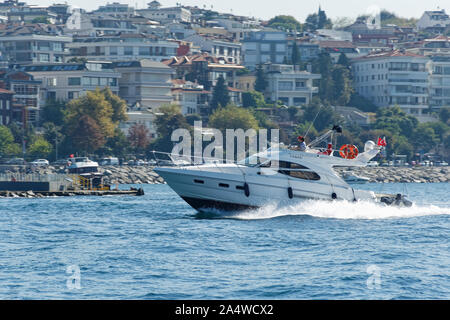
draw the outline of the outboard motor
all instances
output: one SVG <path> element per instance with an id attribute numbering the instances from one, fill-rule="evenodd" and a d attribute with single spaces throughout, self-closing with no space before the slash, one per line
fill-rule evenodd
<path id="1" fill-rule="evenodd" d="M 380 202 L 384 203 L 387 205 L 393 205 L 401 207 L 402 206 L 406 207 L 410 207 L 412 206 L 412 202 L 410 200 L 406 199 L 406 196 L 401 194 L 397 194 L 395 197 L 391 196 L 385 196 L 380 198 Z"/>

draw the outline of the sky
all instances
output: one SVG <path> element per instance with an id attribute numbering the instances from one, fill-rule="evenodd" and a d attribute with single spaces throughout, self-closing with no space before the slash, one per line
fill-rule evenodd
<path id="1" fill-rule="evenodd" d="M 244 0 L 159 0 L 163 7 L 168 6 L 175 6 L 177 2 L 185 5 L 212 8 L 216 11 L 254 17 L 267 20 L 274 16 L 283 14 L 287 15 L 291 15 L 303 23 L 307 15 L 317 11 L 319 4 L 326 12 L 327 16 L 333 19 L 344 17 L 356 18 L 359 14 L 364 14 L 374 6 L 394 12 L 401 17 L 412 18 L 410 17 L 420 18 L 423 12 L 428 10 L 445 9 L 448 14 L 450 11 L 450 0 L 444 0 L 345 0 Z M 150 0 L 72 0 L 67 2 L 72 5 L 91 10 L 95 9 L 99 6 L 108 3 L 117 2 L 130 5 L 139 8 L 144 8 Z M 24 0 L 29 4 L 49 5 L 55 3 L 61 3 L 65 0 Z"/>

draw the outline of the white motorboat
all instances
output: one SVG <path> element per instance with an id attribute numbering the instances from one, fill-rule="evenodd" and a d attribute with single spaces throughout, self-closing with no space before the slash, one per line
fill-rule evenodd
<path id="1" fill-rule="evenodd" d="M 89 174 L 96 173 L 98 172 L 98 168 L 99 166 L 97 162 L 91 160 L 87 157 L 75 157 L 68 160 L 72 163 L 68 166 L 69 173 L 74 174 Z"/>
<path id="2" fill-rule="evenodd" d="M 220 163 L 212 162 L 196 165 L 164 167 L 158 167 L 154 169 L 181 198 L 194 208 L 200 211 L 208 211 L 215 209 L 230 211 L 236 211 L 259 208 L 269 204 L 286 205 L 293 205 L 306 199 L 327 200 L 372 201 L 381 203 L 408 206 L 413 204 L 401 194 L 376 194 L 372 191 L 354 189 L 337 173 L 332 168 L 337 167 L 363 167 L 382 150 L 382 146 L 377 146 L 374 142 L 370 141 L 365 144 L 365 151 L 352 159 L 337 157 L 333 155 L 337 150 L 324 151 L 317 149 L 309 148 L 304 152 L 281 146 L 270 148 L 238 163 Z M 328 137 L 332 132 L 323 136 Z"/>

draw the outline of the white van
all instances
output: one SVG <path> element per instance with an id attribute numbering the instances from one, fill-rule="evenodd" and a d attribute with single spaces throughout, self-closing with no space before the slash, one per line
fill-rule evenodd
<path id="1" fill-rule="evenodd" d="M 113 165 L 119 165 L 119 161 L 118 158 L 114 157 L 106 157 L 108 158 L 104 158 L 100 161 L 100 165 L 104 166 Z"/>

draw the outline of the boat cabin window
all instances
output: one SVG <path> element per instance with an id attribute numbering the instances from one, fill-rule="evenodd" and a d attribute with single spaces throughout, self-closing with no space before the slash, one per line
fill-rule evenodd
<path id="1" fill-rule="evenodd" d="M 308 168 L 302 165 L 295 163 L 284 161 L 280 161 L 278 162 L 279 172 L 282 174 L 288 175 L 295 178 L 307 180 L 316 180 L 314 181 L 320 180 L 320 176 L 315 172 Z M 272 166 L 275 166 L 277 163 L 272 162 Z"/>
<path id="2" fill-rule="evenodd" d="M 244 159 L 238 162 L 238 164 L 247 166 L 252 167 L 270 167 L 270 160 L 256 156 L 257 155 L 255 155 Z"/>

